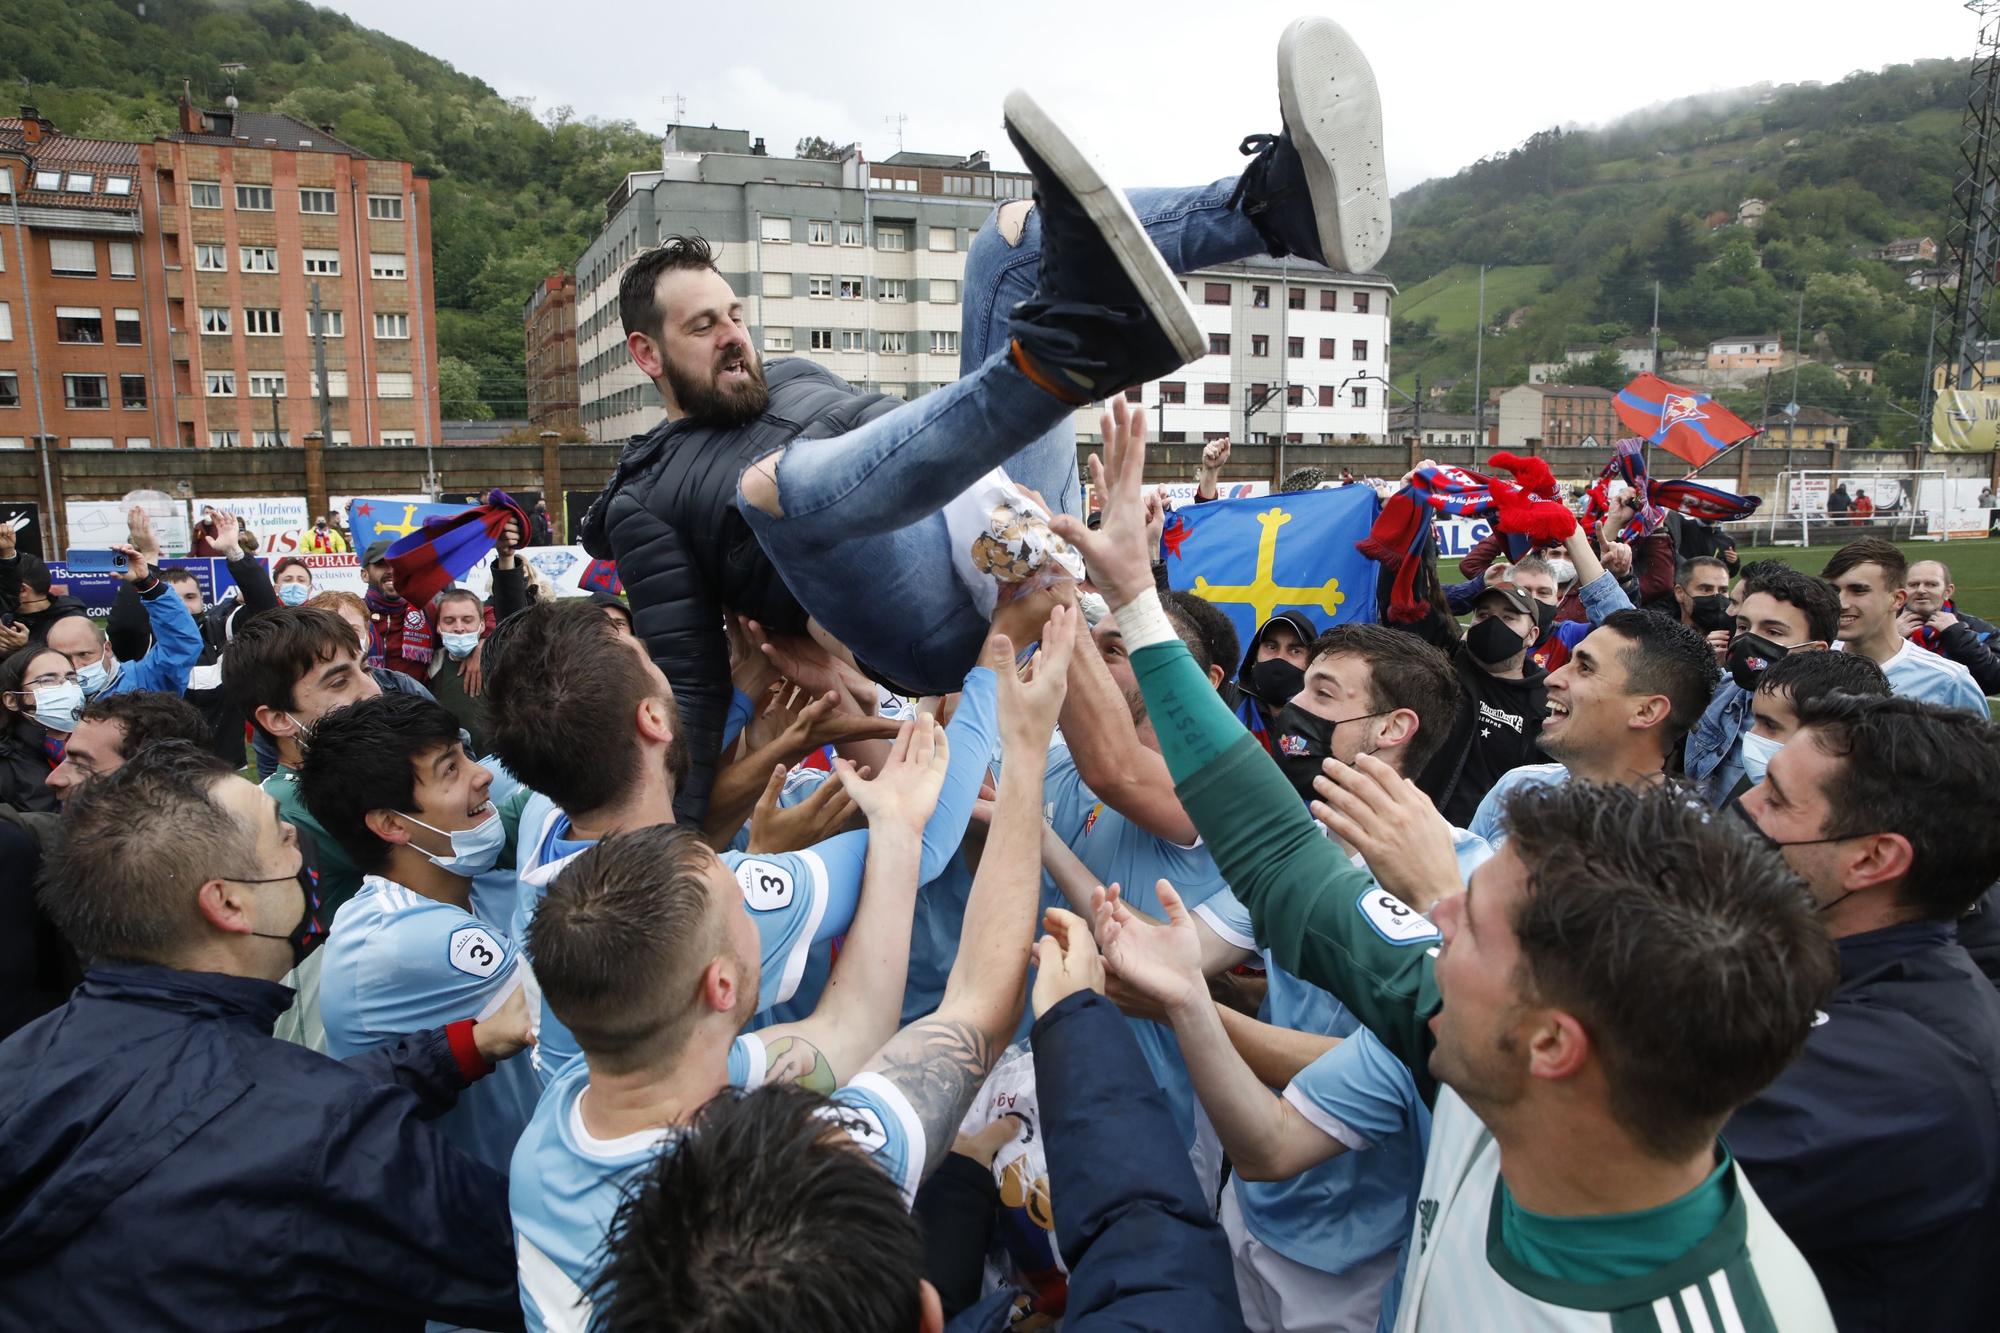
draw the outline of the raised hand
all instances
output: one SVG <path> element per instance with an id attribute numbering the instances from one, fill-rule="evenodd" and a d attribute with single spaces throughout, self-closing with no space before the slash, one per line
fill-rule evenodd
<path id="1" fill-rule="evenodd" d="M 1193 921 L 1172 885 L 1162 878 L 1155 889 L 1168 920 L 1161 924 L 1125 905 L 1116 886 L 1093 892 L 1097 937 L 1109 971 L 1146 999 L 1161 1006 L 1168 1013 L 1208 999 L 1208 987 L 1202 968 L 1201 942 Z"/>
<path id="2" fill-rule="evenodd" d="M 1039 755 L 1045 751 L 1066 694 L 1069 664 L 1075 643 L 1074 623 L 1081 614 L 1072 607 L 1058 606 L 1051 612 L 1041 638 L 1042 645 L 1033 662 L 1032 679 L 1024 682 L 1015 668 L 1013 643 L 1006 634 L 990 636 L 981 662 L 996 673 L 998 684 L 998 708 L 1004 747 L 1012 754 Z"/>
<path id="3" fill-rule="evenodd" d="M 1108 461 L 1094 454 L 1090 458 L 1091 481 L 1101 499 L 1101 524 L 1094 532 L 1073 515 L 1056 515 L 1053 528 L 1082 554 L 1093 581 L 1116 609 L 1153 586 L 1151 567 L 1157 544 L 1148 552 L 1146 510 L 1143 488 L 1146 420 L 1144 410 L 1132 407 L 1122 396 L 1112 400 L 1101 422 Z"/>
<path id="4" fill-rule="evenodd" d="M 131 546 L 156 558 L 160 552 L 160 546 L 152 525 L 149 513 L 142 505 L 134 505 L 128 511 L 128 541 Z"/>
<path id="5" fill-rule="evenodd" d="M 838 773 L 828 779 L 806 800 L 787 808 L 778 803 L 788 769 L 778 764 L 751 814 L 748 850 L 756 854 L 800 850 L 858 825 L 861 818 L 859 809 L 845 791 Z"/>
<path id="6" fill-rule="evenodd" d="M 875 713 L 876 692 L 873 682 L 860 672 L 844 649 L 836 652 L 815 636 L 772 635 L 758 622 L 746 619 L 740 622 L 751 643 L 756 646 L 773 670 L 786 679 L 819 695 L 836 690 L 842 697 L 842 705 L 863 713 Z"/>
<path id="7" fill-rule="evenodd" d="M 1221 438 L 1207 443 L 1204 447 L 1200 464 L 1201 471 L 1212 479 L 1218 477 L 1223 468 L 1227 465 L 1231 455 L 1231 441 L 1227 438 Z"/>
<path id="8" fill-rule="evenodd" d="M 897 824 L 918 835 L 934 811 L 947 769 L 949 749 L 947 736 L 932 716 L 922 715 L 902 724 L 879 774 L 872 779 L 864 778 L 850 761 L 836 757 L 834 767 L 848 796 L 868 819 L 873 829 Z"/>
<path id="9" fill-rule="evenodd" d="M 1320 798 L 1310 804 L 1311 812 L 1332 834 L 1362 855 L 1380 886 L 1419 913 L 1426 913 L 1440 899 L 1464 890 L 1449 824 L 1424 792 L 1388 764 L 1371 755 L 1361 755 L 1352 766 L 1333 760 L 1325 761 L 1313 785 Z"/>
<path id="10" fill-rule="evenodd" d="M 1051 907 L 1045 912 L 1043 921 L 1045 933 L 1037 943 L 1035 951 L 1037 971 L 1031 996 L 1032 1009 L 1037 1018 L 1070 995 L 1086 989 L 1102 993 L 1105 989 L 1105 970 L 1089 926 L 1079 917 L 1065 910 Z"/>
<path id="11" fill-rule="evenodd" d="M 232 513 L 217 511 L 214 520 L 215 527 L 214 544 L 218 550 L 229 551 L 237 546 L 242 529 L 240 520 Z M 135 507 L 134 513 L 143 514 L 143 510 Z"/>
<path id="12" fill-rule="evenodd" d="M 149 573 L 149 567 L 147 557 L 133 545 L 113 545 L 109 548 L 113 553 L 123 555 L 127 562 L 126 568 L 118 574 L 122 580 L 128 583 L 136 584 L 144 581 Z"/>
<path id="13" fill-rule="evenodd" d="M 527 1002 L 527 987 L 516 985 L 509 996 L 493 1014 L 475 1023 L 472 1032 L 475 1048 L 488 1063 L 495 1064 L 517 1053 L 533 1043 L 534 1039 Z"/>

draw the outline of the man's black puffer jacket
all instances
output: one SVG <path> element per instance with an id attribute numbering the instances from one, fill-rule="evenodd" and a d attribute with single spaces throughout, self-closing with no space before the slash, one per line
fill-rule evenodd
<path id="1" fill-rule="evenodd" d="M 628 442 L 613 477 L 583 520 L 583 541 L 592 556 L 615 559 L 639 637 L 674 689 L 691 761 L 689 778 L 675 797 L 677 819 L 697 824 L 705 814 L 732 690 L 722 612 L 740 613 L 779 633 L 804 633 L 807 616 L 763 551 L 735 504 L 738 479 L 749 463 L 796 438 L 822 438 L 842 434 L 900 405 L 894 397 L 862 393 L 813 361 L 785 358 L 765 365 L 770 401 L 765 414 L 745 427 L 716 428 L 684 418 Z"/>

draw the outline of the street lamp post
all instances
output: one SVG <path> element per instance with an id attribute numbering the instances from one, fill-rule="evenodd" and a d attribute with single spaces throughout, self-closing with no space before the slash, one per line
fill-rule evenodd
<path id="1" fill-rule="evenodd" d="M 1363 372 L 1348 377 L 1341 382 L 1340 389 L 1343 394 L 1349 385 L 1358 381 L 1371 381 L 1381 384 L 1385 389 L 1411 403 L 1413 410 L 1413 426 L 1420 448 L 1422 444 L 1421 425 L 1422 404 L 1419 397 L 1403 391 L 1386 378 L 1371 372 Z M 1415 379 L 1415 386 L 1420 396 L 1422 390 L 1421 377 Z"/>

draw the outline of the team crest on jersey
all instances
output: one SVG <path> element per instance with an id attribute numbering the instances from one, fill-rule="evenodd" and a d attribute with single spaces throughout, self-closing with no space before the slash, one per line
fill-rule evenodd
<path id="1" fill-rule="evenodd" d="M 765 912 L 780 910 L 791 903 L 795 890 L 792 875 L 786 867 L 775 862 L 757 859 L 746 859 L 737 866 L 736 875 L 743 892 L 746 906 L 752 911 Z"/>
<path id="2" fill-rule="evenodd" d="M 1293 733 L 1281 736 L 1278 741 L 1279 754 L 1288 757 L 1305 757 L 1311 748 L 1309 739 L 1302 735 Z"/>
<path id="3" fill-rule="evenodd" d="M 1095 804 L 1086 818 L 1082 831 L 1084 835 L 1088 835 L 1091 831 L 1103 810 L 1103 804 L 1100 802 Z"/>

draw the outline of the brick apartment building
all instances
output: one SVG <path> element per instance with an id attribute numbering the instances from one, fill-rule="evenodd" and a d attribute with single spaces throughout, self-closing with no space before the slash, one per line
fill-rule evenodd
<path id="1" fill-rule="evenodd" d="M 1606 446 L 1628 433 L 1619 421 L 1613 408 L 1614 393 L 1596 386 L 1562 386 L 1547 384 L 1528 384 L 1508 389 L 1498 397 L 1498 446 L 1504 449 L 1520 450 L 1532 439 L 1549 446 L 1576 446 L 1594 443 Z"/>
<path id="2" fill-rule="evenodd" d="M 577 346 L 575 275 L 557 272 L 538 284 L 526 307 L 524 316 L 527 407 L 530 428 L 538 433 L 543 430 L 581 434 Z"/>
<path id="3" fill-rule="evenodd" d="M 321 423 L 312 305 L 315 283 L 322 316 L 332 443 L 424 444 L 441 441 L 427 183 L 406 163 L 380 160 L 292 117 L 237 110 L 202 111 L 182 97 L 177 130 L 145 144 L 68 137 L 29 107 L 0 127 L 0 256 L 18 268 L 0 279 L 12 315 L 0 315 L 0 447 L 23 447 L 44 434 L 62 448 L 224 447 L 293 445 Z"/>

